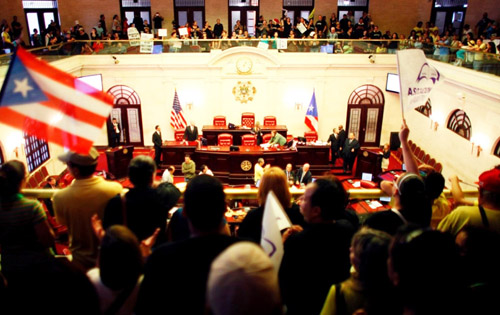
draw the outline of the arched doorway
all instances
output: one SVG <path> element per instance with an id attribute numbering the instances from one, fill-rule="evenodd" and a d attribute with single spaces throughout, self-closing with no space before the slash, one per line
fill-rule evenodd
<path id="1" fill-rule="evenodd" d="M 380 142 L 380 137 L 382 126 L 383 111 L 385 101 L 383 93 L 379 88 L 373 85 L 363 85 L 354 90 L 351 94 L 348 101 L 348 109 L 346 127 L 349 133 L 354 133 L 361 146 L 369 146 L 378 147 Z"/>
<path id="2" fill-rule="evenodd" d="M 130 87 L 123 85 L 117 85 L 110 88 L 107 92 L 114 97 L 114 107 L 111 112 L 110 117 L 108 120 L 108 143 L 110 140 L 110 136 L 109 131 L 111 130 L 110 126 L 112 118 L 116 118 L 122 128 L 122 132 L 120 136 L 120 145 L 124 144 L 138 146 L 143 146 L 144 141 L 143 140 L 141 107 L 141 102 L 137 93 Z"/>

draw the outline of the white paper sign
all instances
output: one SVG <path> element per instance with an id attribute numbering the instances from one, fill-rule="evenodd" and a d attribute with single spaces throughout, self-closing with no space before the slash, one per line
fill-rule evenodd
<path id="1" fill-rule="evenodd" d="M 141 33 L 140 52 L 141 53 L 147 53 L 151 54 L 153 52 L 153 48 L 154 40 L 153 42 L 154 37 L 153 34 Z"/>
<path id="2" fill-rule="evenodd" d="M 281 39 L 277 39 L 277 48 L 280 49 L 285 49 L 289 48 L 287 46 L 287 39 L 279 38 Z"/>
<path id="3" fill-rule="evenodd" d="M 300 22 L 297 26 L 297 28 L 302 34 L 306 32 L 307 30 L 307 28 L 301 23 Z"/>
<path id="4" fill-rule="evenodd" d="M 261 42 L 263 41 L 259 42 L 257 47 L 261 49 L 263 49 L 267 50 L 269 48 L 269 44 L 266 42 Z"/>
<path id="5" fill-rule="evenodd" d="M 182 27 L 178 29 L 180 36 L 188 35 L 188 31 L 186 27 Z"/>
<path id="6" fill-rule="evenodd" d="M 169 36 L 167 34 L 167 29 L 158 29 L 158 36 L 161 37 L 165 37 Z"/>
<path id="7" fill-rule="evenodd" d="M 127 31 L 128 38 L 130 41 L 130 46 L 138 46 L 142 43 L 138 40 L 141 39 L 141 36 L 135 27 L 129 27 Z"/>

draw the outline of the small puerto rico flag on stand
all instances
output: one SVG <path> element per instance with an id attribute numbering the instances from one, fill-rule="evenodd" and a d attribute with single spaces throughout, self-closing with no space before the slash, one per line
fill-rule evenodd
<path id="1" fill-rule="evenodd" d="M 69 74 L 62 71 L 37 58 L 19 46 L 12 59 L 0 94 L 0 123 L 22 130 L 26 133 L 76 152 L 83 154 L 87 154 L 95 141 L 99 136 L 113 105 L 113 100 L 112 96 L 94 88 Z"/>
<path id="2" fill-rule="evenodd" d="M 315 92 L 313 89 L 313 93 L 309 106 L 308 106 L 305 118 L 305 124 L 312 130 L 310 131 L 314 131 L 318 132 L 318 114 L 316 101 L 315 96 Z"/>

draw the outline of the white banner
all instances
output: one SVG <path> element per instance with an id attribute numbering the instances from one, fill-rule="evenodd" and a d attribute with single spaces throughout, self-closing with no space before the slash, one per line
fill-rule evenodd
<path id="1" fill-rule="evenodd" d="M 153 42 L 154 37 L 153 34 L 141 33 L 141 40 L 140 49 L 140 53 L 147 53 L 151 54 L 153 52 L 153 48 L 154 40 Z"/>
<path id="2" fill-rule="evenodd" d="M 397 62 L 401 88 L 400 97 L 402 113 L 408 112 L 426 103 L 429 94 L 436 83 L 443 79 L 442 75 L 440 75 L 439 71 L 429 64 L 422 50 L 416 49 L 410 49 L 397 51 Z"/>
<path id="3" fill-rule="evenodd" d="M 270 191 L 267 197 L 266 203 L 265 205 L 262 226 L 261 245 L 264 251 L 270 258 L 277 271 L 279 269 L 284 252 L 282 238 L 280 231 L 291 226 L 290 220 L 284 211 L 281 205 L 272 191 Z"/>

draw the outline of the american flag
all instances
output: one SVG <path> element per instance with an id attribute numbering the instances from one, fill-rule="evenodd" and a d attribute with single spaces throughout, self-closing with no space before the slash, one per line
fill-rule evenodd
<path id="1" fill-rule="evenodd" d="M 312 130 L 310 131 L 314 131 L 318 132 L 318 114 L 315 96 L 315 91 L 313 91 L 312 99 L 311 100 L 306 113 L 305 120 L 305 124 Z"/>
<path id="2" fill-rule="evenodd" d="M 182 109 L 179 100 L 178 95 L 176 89 L 175 92 L 173 104 L 171 114 L 171 126 L 175 129 L 181 129 L 185 128 L 187 124 L 185 118 L 184 118 Z"/>
<path id="3" fill-rule="evenodd" d="M 88 153 L 93 143 L 101 134 L 101 130 L 113 106 L 113 97 L 90 86 L 85 83 L 37 58 L 19 47 L 13 57 L 0 94 L 0 122 L 23 131 L 38 138 L 51 142 L 73 151 L 84 154 Z"/>

